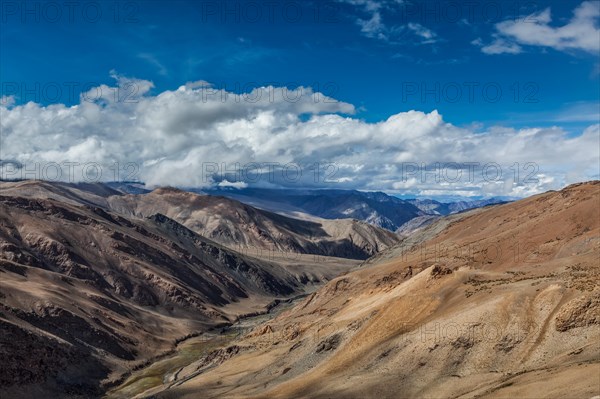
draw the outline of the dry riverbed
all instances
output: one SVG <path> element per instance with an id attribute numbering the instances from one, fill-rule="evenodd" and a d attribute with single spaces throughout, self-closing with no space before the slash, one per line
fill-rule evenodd
<path id="1" fill-rule="evenodd" d="M 173 353 L 167 355 L 145 367 L 132 372 L 124 382 L 107 392 L 104 399 L 119 399 L 144 398 L 161 391 L 168 390 L 171 386 L 176 386 L 197 375 L 195 362 L 212 353 L 218 353 L 220 348 L 226 348 L 237 339 L 251 331 L 256 326 L 273 318 L 283 311 L 304 298 L 306 294 L 298 297 L 277 303 L 266 313 L 255 316 L 243 318 L 231 326 L 225 327 L 201 334 L 184 340 L 178 344 Z"/>

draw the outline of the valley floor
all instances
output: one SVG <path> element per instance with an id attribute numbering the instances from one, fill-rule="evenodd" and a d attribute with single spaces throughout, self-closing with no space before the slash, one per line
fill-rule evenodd
<path id="1" fill-rule="evenodd" d="M 144 397 L 181 385 L 195 376 L 193 372 L 189 373 L 190 365 L 220 348 L 225 348 L 254 329 L 258 325 L 269 321 L 283 311 L 301 300 L 305 295 L 301 296 L 279 304 L 263 314 L 241 318 L 238 322 L 231 326 L 220 328 L 210 332 L 203 333 L 180 342 L 173 353 L 145 367 L 133 372 L 125 379 L 123 383 L 107 392 L 105 399 L 128 399 L 136 397 Z"/>

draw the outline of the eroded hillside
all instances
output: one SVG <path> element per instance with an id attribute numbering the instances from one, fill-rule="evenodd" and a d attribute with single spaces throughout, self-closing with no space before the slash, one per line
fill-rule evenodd
<path id="1" fill-rule="evenodd" d="M 357 259 L 365 259 L 398 243 L 398 237 L 391 232 L 356 220 L 348 219 L 309 221 L 292 218 L 259 209 L 225 197 L 196 194 L 172 188 L 160 188 L 148 194 L 140 195 L 112 196 L 108 198 L 110 208 L 120 213 L 138 216 L 146 216 L 161 212 L 204 236 L 235 249 L 250 247 L 284 252 L 301 253 Z"/>

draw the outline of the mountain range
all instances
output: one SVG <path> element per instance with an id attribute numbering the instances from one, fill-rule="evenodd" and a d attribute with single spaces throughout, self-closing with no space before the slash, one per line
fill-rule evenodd
<path id="1" fill-rule="evenodd" d="M 185 191 L 231 198 L 260 209 L 288 216 L 305 219 L 313 217 L 325 219 L 336 219 L 353 218 L 391 231 L 408 230 L 405 224 L 420 216 L 443 216 L 485 206 L 509 202 L 515 198 L 493 197 L 485 199 L 464 199 L 444 202 L 433 199 L 421 198 L 402 199 L 382 192 L 368 192 L 355 190 L 333 189 L 279 189 L 218 187 L 207 189 L 187 188 Z M 152 192 L 141 182 L 113 182 L 106 184 L 118 191 L 133 194 L 142 194 Z"/>
<path id="2" fill-rule="evenodd" d="M 231 397 L 242 398 L 434 398 L 595 397 L 600 393 L 600 263 L 600 181 L 569 186 L 558 192 L 549 192 L 512 203 L 455 214 L 436 221 L 396 246 L 384 251 L 355 270 L 336 278 L 289 310 L 251 330 L 221 351 L 236 353 L 227 357 L 202 356 L 180 371 L 167 383 L 147 391 L 138 397 L 175 398 L 195 398 L 200 391 L 205 398 Z"/>
<path id="3" fill-rule="evenodd" d="M 446 203 L 430 199 L 403 199 L 380 192 L 367 192 L 355 190 L 326 189 L 316 190 L 291 190 L 248 188 L 238 189 L 232 188 L 213 190 L 205 190 L 200 192 L 233 198 L 256 207 L 293 216 L 304 215 L 310 215 L 326 219 L 337 219 L 350 218 L 360 220 L 388 230 L 395 231 L 399 229 L 406 223 L 419 216 L 443 216 L 475 208 L 507 202 L 507 199 L 495 198 L 472 200 L 464 200 Z"/>
<path id="4" fill-rule="evenodd" d="M 600 182 L 583 183 L 510 203 L 445 204 L 429 200 L 403 200 L 380 193 L 324 191 L 284 192 L 248 191 L 245 196 L 207 194 L 166 187 L 148 191 L 142 186 L 21 181 L 0 184 L 0 397 L 19 398 L 46 396 L 65 398 L 198 397 L 298 398 L 397 397 L 399 391 L 406 397 L 532 397 L 540 388 L 539 375 L 552 376 L 542 387 L 555 396 L 591 397 L 600 393 L 592 375 L 600 373 L 600 285 Z M 376 225 L 385 221 L 401 223 L 398 234 Z"/>

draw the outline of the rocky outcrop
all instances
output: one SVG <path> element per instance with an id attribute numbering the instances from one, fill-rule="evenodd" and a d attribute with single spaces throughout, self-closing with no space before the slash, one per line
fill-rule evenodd
<path id="1" fill-rule="evenodd" d="M 574 328 L 591 326 L 592 325 L 600 325 L 600 291 L 598 290 L 588 296 L 582 296 L 573 300 L 572 300 L 561 307 L 555 318 L 555 322 L 556 330 L 562 332 L 570 330 Z"/>

